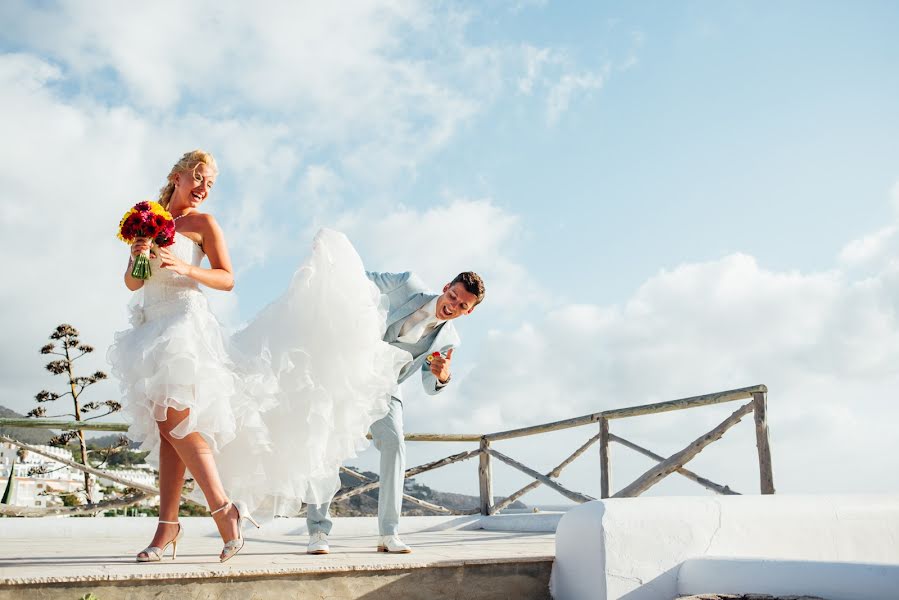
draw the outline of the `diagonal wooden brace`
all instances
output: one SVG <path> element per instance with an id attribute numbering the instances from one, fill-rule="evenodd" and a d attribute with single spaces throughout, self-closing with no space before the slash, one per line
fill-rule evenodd
<path id="1" fill-rule="evenodd" d="M 616 498 L 636 497 L 641 494 L 692 459 L 711 443 L 721 438 L 725 432 L 753 410 L 753 402 L 749 402 L 736 411 L 715 428 L 697 439 L 682 450 L 671 456 L 646 472 L 633 482 L 616 493 L 611 497 Z"/>
<path id="2" fill-rule="evenodd" d="M 582 503 L 594 500 L 595 498 L 569 490 L 552 479 L 509 457 L 491 448 L 487 450 L 490 455 L 520 471 L 530 476 L 555 490 L 564 496 L 578 503 Z"/>

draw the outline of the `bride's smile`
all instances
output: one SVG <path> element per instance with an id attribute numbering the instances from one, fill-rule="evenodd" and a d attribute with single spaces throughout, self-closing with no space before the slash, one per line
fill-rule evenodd
<path id="1" fill-rule="evenodd" d="M 178 173 L 174 178 L 175 188 L 170 205 L 172 211 L 176 213 L 188 209 L 195 209 L 206 200 L 214 184 L 217 173 L 212 167 L 201 163 L 194 170 Z"/>

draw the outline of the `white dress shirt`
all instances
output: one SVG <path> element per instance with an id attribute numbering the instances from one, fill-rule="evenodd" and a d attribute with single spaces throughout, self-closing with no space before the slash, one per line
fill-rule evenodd
<path id="1" fill-rule="evenodd" d="M 434 299 L 408 317 L 402 326 L 397 341 L 412 344 L 417 343 L 420 339 L 428 334 L 442 322 L 436 316 L 437 301 L 438 297 Z"/>

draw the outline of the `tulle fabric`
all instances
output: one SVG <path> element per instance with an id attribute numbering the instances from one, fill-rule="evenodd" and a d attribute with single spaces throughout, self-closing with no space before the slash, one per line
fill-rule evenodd
<path id="1" fill-rule="evenodd" d="M 166 420 L 168 409 L 189 410 L 188 416 L 172 430 L 172 435 L 181 439 L 194 431 L 202 434 L 215 454 L 235 439 L 239 431 L 263 452 L 269 447 L 269 438 L 261 415 L 276 403 L 276 380 L 266 364 L 232 351 L 222 326 L 211 312 L 206 298 L 195 281 L 159 267 L 159 259 L 151 259 L 152 276 L 136 294 L 130 305 L 132 328 L 117 333 L 107 355 L 112 373 L 120 385 L 130 438 L 141 443 L 141 449 L 150 451 L 146 462 L 158 467 L 160 441 L 156 422 Z M 193 265 L 199 265 L 203 255 L 198 245 L 177 233 L 175 244 L 169 248 L 176 256 Z"/>
<path id="2" fill-rule="evenodd" d="M 293 515 L 300 507 L 300 500 L 317 505 L 328 501 L 340 487 L 339 470 L 341 463 L 358 455 L 368 444 L 365 437 L 371 423 L 387 414 L 390 396 L 396 391 L 399 372 L 411 359 L 411 355 L 382 341 L 386 326 L 387 305 L 376 286 L 366 278 L 360 257 L 343 233 L 325 229 L 316 234 L 311 255 L 295 274 L 288 290 L 232 338 L 242 354 L 267 357 L 277 380 L 277 403 L 264 416 L 273 451 L 268 458 L 252 451 L 252 436 L 239 436 L 236 442 L 225 448 L 219 460 L 220 471 L 233 497 L 242 498 L 265 515 Z"/>
<path id="3" fill-rule="evenodd" d="M 411 358 L 408 353 L 382 342 L 387 311 L 377 287 L 366 278 L 359 255 L 342 233 L 324 229 L 314 237 L 312 253 L 295 274 L 288 290 L 235 335 L 229 337 L 211 312 L 205 297 L 194 281 L 157 268 L 132 303 L 132 328 L 117 334 L 107 357 L 121 386 L 130 423 L 129 436 L 150 452 L 148 462 L 158 466 L 159 437 L 156 422 L 165 419 L 167 408 L 190 409 L 189 417 L 171 432 L 179 438 L 197 431 L 210 443 L 227 494 L 269 514 L 295 514 L 303 501 L 318 504 L 328 501 L 339 487 L 338 468 L 367 446 L 365 436 L 371 423 L 387 413 L 389 397 L 396 389 L 398 372 Z M 172 252 L 192 264 L 198 265 L 203 255 L 191 241 L 178 234 Z"/>

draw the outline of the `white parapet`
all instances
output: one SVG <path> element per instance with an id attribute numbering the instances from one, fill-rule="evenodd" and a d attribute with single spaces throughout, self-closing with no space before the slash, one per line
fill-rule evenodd
<path id="1" fill-rule="evenodd" d="M 720 593 L 735 594 L 742 590 L 750 590 L 754 593 L 782 596 L 811 596 L 844 600 L 891 600 L 899 596 L 899 564 L 892 564 L 772 559 L 759 559 L 714 557 L 687 560 L 679 569 L 678 584 L 678 593 L 682 595 L 704 594 L 711 590 Z"/>
<path id="2" fill-rule="evenodd" d="M 813 563 L 841 563 L 844 575 L 858 578 L 853 584 L 862 591 L 865 585 L 879 587 L 895 580 L 899 563 L 899 496 L 771 496 L 671 497 L 616 499 L 586 503 L 566 513 L 558 525 L 551 591 L 555 600 L 601 600 L 623 598 L 630 600 L 671 600 L 681 593 L 732 593 L 805 594 L 831 598 L 844 597 L 823 585 L 825 579 L 812 580 L 804 592 L 795 592 L 795 582 L 816 569 Z M 707 579 L 709 564 L 700 559 L 712 557 L 755 559 L 755 568 L 787 560 L 776 569 L 770 567 L 764 575 L 740 581 L 736 571 L 747 572 L 748 564 L 731 564 L 735 584 L 758 589 L 696 589 L 692 584 L 723 586 L 727 581 Z M 686 576 L 692 570 L 692 583 L 685 581 L 679 590 L 678 579 L 682 565 L 692 559 L 699 559 L 683 571 Z M 872 600 L 895 596 L 864 595 Z"/>

